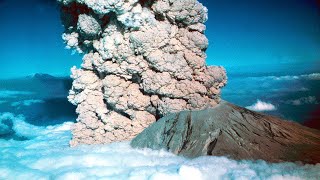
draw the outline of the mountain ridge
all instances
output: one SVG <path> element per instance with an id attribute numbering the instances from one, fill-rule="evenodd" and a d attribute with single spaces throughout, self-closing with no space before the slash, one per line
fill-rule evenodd
<path id="1" fill-rule="evenodd" d="M 223 100 L 217 107 L 199 111 L 185 111 L 178 113 L 172 114 L 161 119 L 146 129 L 134 139 L 132 140 L 131 145 L 136 148 L 166 149 L 175 154 L 193 158 L 205 155 L 226 156 L 238 160 L 264 160 L 270 162 L 283 162 L 287 161 L 294 162 L 299 161 L 304 163 L 313 164 L 320 162 L 320 131 L 303 126 L 297 123 L 280 119 L 276 117 L 252 111 L 232 104 Z"/>

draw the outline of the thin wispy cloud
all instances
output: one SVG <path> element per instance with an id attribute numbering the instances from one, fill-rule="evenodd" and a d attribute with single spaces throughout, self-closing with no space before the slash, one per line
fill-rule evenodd
<path id="1" fill-rule="evenodd" d="M 30 95 L 34 94 L 34 92 L 25 91 L 21 91 L 5 90 L 0 90 L 0 98 L 15 98 L 19 96 Z"/>
<path id="2" fill-rule="evenodd" d="M 30 106 L 34 104 L 44 103 L 44 102 L 43 100 L 31 99 L 29 100 L 25 100 L 11 103 L 11 106 L 15 107 L 20 106 Z"/>
<path id="3" fill-rule="evenodd" d="M 319 102 L 318 102 L 316 97 L 314 96 L 308 96 L 306 97 L 302 97 L 298 99 L 290 100 L 286 101 L 286 104 L 289 104 L 297 106 L 301 105 L 310 104 L 319 104 Z"/>
<path id="4" fill-rule="evenodd" d="M 286 81 L 293 80 L 320 80 L 320 73 L 313 73 L 309 74 L 299 75 L 294 75 L 278 76 L 268 76 L 262 77 L 266 79 L 277 80 L 288 80 Z M 256 77 L 254 78 L 258 78 L 260 77 Z"/>
<path id="5" fill-rule="evenodd" d="M 311 74 L 305 75 L 301 75 L 300 77 L 311 80 L 320 80 L 320 73 L 313 73 Z"/>

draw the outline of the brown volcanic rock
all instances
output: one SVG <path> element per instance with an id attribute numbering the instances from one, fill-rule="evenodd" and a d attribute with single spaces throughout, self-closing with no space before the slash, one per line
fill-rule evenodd
<path id="1" fill-rule="evenodd" d="M 161 119 L 146 129 L 131 142 L 132 147 L 140 148 L 166 149 L 176 154 L 192 158 L 204 155 L 225 156 L 235 159 L 241 159 L 256 160 L 261 159 L 271 162 L 294 161 L 300 161 L 304 163 L 320 163 L 320 131 L 303 126 L 296 123 L 283 120 L 267 115 L 251 111 L 226 102 L 222 102 L 214 108 L 198 111 L 185 111 L 178 113 L 172 114 Z"/>

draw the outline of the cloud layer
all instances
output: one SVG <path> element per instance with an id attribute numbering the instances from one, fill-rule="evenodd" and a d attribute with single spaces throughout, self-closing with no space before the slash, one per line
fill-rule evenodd
<path id="1" fill-rule="evenodd" d="M 315 179 L 319 176 L 320 165 L 306 165 L 304 166 L 292 163 L 288 163 L 270 164 L 263 161 L 237 161 L 229 159 L 225 157 L 202 157 L 194 159 L 188 159 L 176 156 L 165 151 L 153 151 L 149 149 L 137 150 L 130 147 L 128 142 L 116 143 L 105 145 L 88 146 L 84 145 L 74 148 L 69 148 L 68 143 L 71 138 L 71 134 L 70 130 L 72 123 L 66 123 L 59 125 L 38 127 L 26 123 L 23 116 L 17 116 L 11 113 L 0 113 L 0 123 L 4 120 L 12 122 L 12 131 L 18 136 L 26 137 L 24 141 L 0 139 L 1 148 L 0 151 L 0 179 L 103 179 L 168 179 L 191 179 L 193 180 L 204 179 L 285 179 L 289 180 L 296 179 Z"/>

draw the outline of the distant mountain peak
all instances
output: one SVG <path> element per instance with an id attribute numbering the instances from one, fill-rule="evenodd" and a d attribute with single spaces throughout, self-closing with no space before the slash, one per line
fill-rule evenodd
<path id="1" fill-rule="evenodd" d="M 27 78 L 34 79 L 56 79 L 58 78 L 49 74 L 41 73 L 37 73 L 27 76 Z"/>

